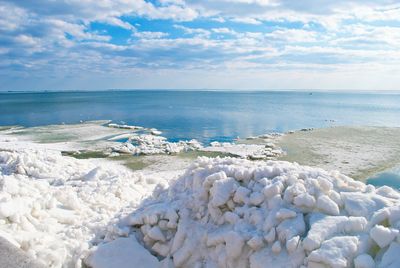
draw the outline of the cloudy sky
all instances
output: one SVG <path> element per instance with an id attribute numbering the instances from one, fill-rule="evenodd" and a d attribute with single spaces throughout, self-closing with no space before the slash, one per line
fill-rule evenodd
<path id="1" fill-rule="evenodd" d="M 400 2 L 396 0 L 202 0 L 0 0 L 0 90 L 79 90 L 147 88 L 160 89 L 359 89 L 387 90 L 400 89 Z"/>

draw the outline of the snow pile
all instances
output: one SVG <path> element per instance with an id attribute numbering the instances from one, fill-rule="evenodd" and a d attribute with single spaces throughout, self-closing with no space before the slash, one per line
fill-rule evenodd
<path id="1" fill-rule="evenodd" d="M 353 180 L 337 172 L 331 172 L 284 162 L 252 162 L 247 160 L 231 158 L 209 158 L 201 157 L 193 164 L 182 177 L 156 198 L 146 200 L 139 209 L 119 223 L 122 226 L 127 225 L 133 228 L 130 237 L 137 238 L 151 252 L 161 260 L 163 267 L 341 267 L 400 267 L 400 238 L 399 234 L 400 222 L 400 194 L 389 187 L 376 188 Z M 95 251 L 87 260 L 94 267 L 108 267 L 98 265 L 99 254 Z"/>
<path id="2" fill-rule="evenodd" d="M 98 243 L 110 239 L 105 235 L 111 231 L 120 235 L 127 233 L 128 229 L 111 229 L 119 213 L 123 213 L 124 208 L 129 207 L 130 211 L 147 195 L 153 191 L 158 181 L 153 178 L 145 178 L 139 174 L 134 174 L 119 165 L 107 163 L 103 163 L 99 166 L 88 160 L 80 160 L 63 156 L 59 152 L 47 151 L 30 151 L 26 150 L 18 152 L 0 152 L 0 235 L 25 251 L 47 267 L 80 267 L 82 258 L 86 256 L 89 248 Z"/>
<path id="3" fill-rule="evenodd" d="M 170 154 L 189 151 L 198 150 L 203 146 L 196 140 L 172 142 L 168 142 L 166 138 L 161 136 L 145 134 L 138 135 L 130 136 L 127 142 L 123 143 L 117 145 L 112 148 L 113 151 L 119 153 L 125 153 L 137 155 L 144 154 L 144 155 L 159 154 Z"/>

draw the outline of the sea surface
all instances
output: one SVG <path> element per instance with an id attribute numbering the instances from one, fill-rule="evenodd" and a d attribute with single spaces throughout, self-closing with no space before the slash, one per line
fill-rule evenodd
<path id="1" fill-rule="evenodd" d="M 89 120 L 108 119 L 118 123 L 123 123 L 148 127 L 154 127 L 163 131 L 163 135 L 171 140 L 195 138 L 203 142 L 217 141 L 230 141 L 237 137 L 247 137 L 272 132 L 282 132 L 304 128 L 314 128 L 338 125 L 400 126 L 400 93 L 377 93 L 303 92 L 286 91 L 260 92 L 198 91 L 144 91 L 63 92 L 21 93 L 0 93 L 0 126 L 9 125 L 36 126 L 52 124 L 73 123 Z"/>

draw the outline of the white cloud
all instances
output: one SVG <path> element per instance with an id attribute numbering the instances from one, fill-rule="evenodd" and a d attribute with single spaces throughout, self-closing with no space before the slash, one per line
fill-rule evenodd
<path id="1" fill-rule="evenodd" d="M 224 27 L 220 27 L 222 28 L 215 28 L 211 29 L 214 33 L 223 34 L 229 34 L 233 35 L 237 34 L 236 32 L 231 29 Z"/>
<path id="2" fill-rule="evenodd" d="M 333 80 L 328 73 L 343 85 L 350 80 L 346 73 L 370 75 L 376 70 L 377 81 L 384 78 L 393 83 L 400 80 L 388 74 L 400 69 L 400 4 L 393 0 L 354 0 L 322 1 L 308 0 L 301 1 L 283 0 L 157 0 L 151 2 L 143 0 L 62 0 L 22 1 L 0 0 L 0 77 L 34 77 L 38 78 L 72 76 L 88 72 L 88 76 L 102 74 L 112 76 L 125 75 L 133 86 L 138 84 L 128 78 L 132 72 L 150 76 L 151 72 L 173 73 L 178 82 L 178 74 L 184 73 L 205 87 L 205 82 L 195 76 L 202 74 L 218 87 L 241 85 L 247 78 L 261 85 L 277 86 L 286 73 L 289 80 L 282 81 L 282 86 L 312 85 L 313 78 L 323 79 L 317 83 L 329 87 Z M 102 24 L 119 27 L 120 36 L 113 36 L 112 30 Z M 153 79 L 142 83 L 156 87 Z M 230 82 L 224 73 L 227 69 L 232 76 Z M 187 78 L 181 85 L 190 86 Z M 269 80 L 262 78 L 263 73 Z M 353 85 L 365 85 L 360 82 Z M 302 76 L 305 82 L 301 83 Z"/>
<path id="3" fill-rule="evenodd" d="M 183 31 L 184 31 L 184 33 L 192 35 L 193 34 L 201 36 L 205 36 L 206 37 L 210 35 L 212 33 L 208 30 L 206 30 L 202 28 L 193 28 L 187 27 L 180 25 L 176 25 L 175 23 L 174 28 L 179 29 Z"/>
<path id="4" fill-rule="evenodd" d="M 254 18 L 248 17 L 238 17 L 230 19 L 231 21 L 241 23 L 249 24 L 258 25 L 262 24 L 262 22 Z"/>
<path id="5" fill-rule="evenodd" d="M 134 35 L 136 37 L 144 39 L 159 39 L 165 37 L 166 37 L 170 34 L 162 32 L 155 32 L 146 31 L 142 32 L 135 32 Z"/>

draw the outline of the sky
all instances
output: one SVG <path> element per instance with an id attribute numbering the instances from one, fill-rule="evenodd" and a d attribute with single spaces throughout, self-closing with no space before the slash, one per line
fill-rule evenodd
<path id="1" fill-rule="evenodd" d="M 93 90 L 116 89 L 215 89 L 248 90 L 300 89 L 307 90 L 400 90 L 400 1 L 389 0 L 186 0 L 0 0 L 0 91 L 19 90 Z"/>

